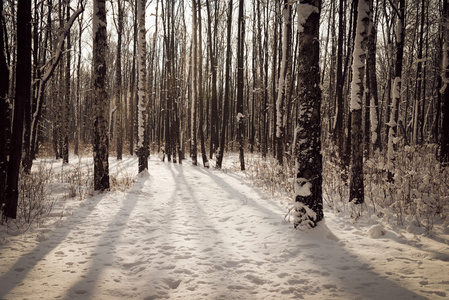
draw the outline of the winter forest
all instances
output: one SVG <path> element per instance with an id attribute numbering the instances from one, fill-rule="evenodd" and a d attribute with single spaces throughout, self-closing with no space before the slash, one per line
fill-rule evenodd
<path id="1" fill-rule="evenodd" d="M 46 296 L 68 299 L 152 299 L 169 298 L 208 299 L 444 299 L 449 291 L 449 214 L 449 0 L 81 0 L 1 0 L 0 13 L 0 299 L 32 298 L 36 288 Z M 63 269 L 65 279 L 57 278 Z"/>

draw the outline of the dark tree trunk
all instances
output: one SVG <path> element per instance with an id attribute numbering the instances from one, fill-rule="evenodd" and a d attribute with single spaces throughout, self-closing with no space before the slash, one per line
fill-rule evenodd
<path id="1" fill-rule="evenodd" d="M 440 145 L 440 159 L 441 165 L 446 166 L 449 164 L 449 99 L 449 86 L 448 88 L 449 80 L 449 29 L 447 26 L 443 26 L 443 43 L 442 68 L 441 77 L 443 85 L 442 92 L 442 125 Z M 443 24 L 447 24 L 449 21 L 449 1 L 443 1 Z"/>
<path id="2" fill-rule="evenodd" d="M 147 135 L 146 132 L 147 128 L 146 124 L 147 116 L 146 106 L 147 108 L 146 97 L 146 41 L 145 36 L 146 32 L 145 23 L 145 14 L 146 0 L 138 0 L 137 10 L 138 12 L 138 45 L 139 49 L 138 54 L 138 95 L 137 99 L 138 109 L 138 137 L 137 144 L 138 166 L 138 172 L 140 173 L 146 169 L 148 169 L 148 161 L 149 151 L 146 140 Z"/>
<path id="3" fill-rule="evenodd" d="M 217 158 L 216 167 L 221 169 L 223 159 L 224 151 L 226 136 L 226 128 L 228 123 L 229 105 L 229 101 L 230 79 L 231 51 L 231 37 L 232 19 L 233 1 L 229 0 L 228 14 L 227 27 L 227 45 L 226 56 L 225 79 L 225 93 L 223 101 L 222 118 L 221 138 L 220 142 L 219 153 Z"/>
<path id="4" fill-rule="evenodd" d="M 118 10 L 117 33 L 118 36 L 116 59 L 116 75 L 115 82 L 116 118 L 117 136 L 116 140 L 117 160 L 122 160 L 122 135 L 123 137 L 122 128 L 122 105 L 121 101 L 122 89 L 122 81 L 121 58 L 122 39 L 123 29 L 123 10 L 121 0 L 117 0 Z"/>
<path id="5" fill-rule="evenodd" d="M 0 128 L 0 207 L 2 207 L 5 199 L 7 172 L 8 160 L 7 162 L 8 152 L 7 144 L 9 139 L 10 128 L 11 124 L 10 112 L 9 105 L 10 107 L 10 102 L 8 98 L 9 78 L 9 69 L 6 51 L 7 50 L 6 27 L 3 11 L 3 1 L 0 1 L 0 117 Z"/>
<path id="6" fill-rule="evenodd" d="M 106 54 L 107 44 L 106 21 L 106 15 L 105 0 L 94 0 L 93 31 L 93 84 L 94 108 L 95 115 L 94 118 L 94 143 L 93 147 L 94 159 L 94 189 L 102 191 L 109 188 L 109 174 L 108 151 L 109 144 L 108 133 L 108 96 L 106 90 Z"/>
<path id="7" fill-rule="evenodd" d="M 31 0 L 19 0 L 17 12 L 17 63 L 16 84 L 16 96 L 14 104 L 14 111 L 12 131 L 12 135 L 7 176 L 7 183 L 5 195 L 5 204 L 3 208 L 3 213 L 5 217 L 16 219 L 17 214 L 18 196 L 18 187 L 19 173 L 21 161 L 22 149 L 22 143 L 24 124 L 24 115 L 25 107 L 30 106 L 31 84 Z"/>
<path id="8" fill-rule="evenodd" d="M 301 87 L 299 96 L 301 100 L 300 105 L 300 112 L 295 133 L 296 174 L 295 191 L 295 213 L 294 227 L 315 227 L 319 221 L 323 220 L 322 179 L 321 131 L 321 114 L 320 112 L 321 100 L 319 61 L 319 22 L 321 7 L 321 0 L 300 0 L 297 5 L 304 5 L 308 7 L 313 6 L 312 13 L 306 17 L 304 23 L 299 20 L 299 34 L 298 63 L 299 68 L 298 83 Z M 300 11 L 301 7 L 297 9 Z"/>
<path id="9" fill-rule="evenodd" d="M 237 77 L 238 84 L 237 89 L 237 107 L 238 131 L 239 153 L 240 164 L 241 170 L 245 170 L 244 149 L 244 133 L 245 135 L 244 120 L 245 118 L 243 110 L 244 79 L 244 43 L 245 23 L 243 11 L 244 7 L 244 0 L 239 0 L 238 35 L 237 63 L 238 72 Z"/>

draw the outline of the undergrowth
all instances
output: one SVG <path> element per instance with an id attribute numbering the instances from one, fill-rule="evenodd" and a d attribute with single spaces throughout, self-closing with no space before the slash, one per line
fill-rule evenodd
<path id="1" fill-rule="evenodd" d="M 335 213 L 346 213 L 354 219 L 366 218 L 406 227 L 419 227 L 428 232 L 432 232 L 436 224 L 449 223 L 449 168 L 442 168 L 435 156 L 437 145 L 423 145 L 425 146 L 413 147 L 407 146 L 397 152 L 395 160 L 394 181 L 388 180 L 388 173 L 385 166 L 385 156 L 377 155 L 364 162 L 365 203 L 358 205 L 349 203 L 349 183 L 347 174 L 335 159 L 335 152 L 331 150 L 323 151 L 323 201 L 326 207 Z M 282 197 L 289 198 L 294 202 L 294 191 L 293 180 L 296 176 L 294 165 L 294 161 L 290 161 L 281 166 L 276 159 L 270 156 L 263 158 L 256 154 L 247 156 L 246 163 L 246 174 L 253 184 L 267 191 L 274 197 Z"/>

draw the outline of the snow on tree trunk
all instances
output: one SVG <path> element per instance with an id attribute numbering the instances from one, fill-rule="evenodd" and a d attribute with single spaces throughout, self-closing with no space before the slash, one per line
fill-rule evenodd
<path id="1" fill-rule="evenodd" d="M 298 26 L 299 33 L 298 40 L 298 60 L 299 72 L 298 76 L 299 86 L 300 111 L 295 132 L 295 141 L 296 169 L 294 227 L 299 228 L 315 227 L 319 221 L 323 219 L 322 180 L 321 129 L 321 115 L 320 111 L 321 101 L 319 62 L 319 22 L 321 7 L 321 0 L 300 0 L 297 4 Z"/>
<path id="2" fill-rule="evenodd" d="M 365 70 L 366 48 L 370 28 L 369 24 L 370 12 L 370 0 L 360 0 L 358 4 L 357 23 L 353 55 L 353 61 L 352 66 L 353 78 L 351 84 L 351 101 L 350 105 L 351 115 L 351 146 L 350 169 L 350 196 L 349 201 L 359 204 L 364 202 L 363 160 L 363 150 L 364 146 L 363 137 L 362 110 L 362 102 L 364 91 L 364 78 Z"/>
<path id="3" fill-rule="evenodd" d="M 398 142 L 397 131 L 399 104 L 401 97 L 402 65 L 405 31 L 404 32 L 405 12 L 405 0 L 400 0 L 399 15 L 397 21 L 396 37 L 397 43 L 396 59 L 395 72 L 395 76 L 392 88 L 392 100 L 388 125 L 389 127 L 388 133 L 387 156 L 387 162 L 386 167 L 389 172 L 389 179 L 392 180 L 394 164 L 394 158 L 395 148 Z"/>
<path id="4" fill-rule="evenodd" d="M 373 17 L 372 7 L 371 5 L 370 27 L 370 31 L 368 39 L 367 50 L 367 66 L 369 70 L 369 86 L 368 86 L 370 98 L 369 99 L 370 141 L 373 146 L 373 152 L 376 153 L 380 152 L 381 148 L 380 136 L 379 115 L 379 104 L 377 88 L 376 61 L 376 37 L 377 33 L 376 24 L 374 24 Z M 372 1 L 370 4 L 372 5 Z"/>
<path id="5" fill-rule="evenodd" d="M 108 136 L 108 96 L 106 90 L 106 55 L 107 45 L 106 22 L 106 17 L 105 0 L 95 0 L 93 10 L 93 89 L 93 108 L 95 112 L 94 119 L 94 143 L 93 147 L 94 163 L 94 189 L 102 191 L 109 188 L 109 175 L 108 152 L 109 141 Z"/>
<path id="6" fill-rule="evenodd" d="M 138 139 L 137 144 L 138 166 L 138 172 L 140 173 L 148 168 L 148 162 L 149 150 L 145 141 L 146 136 L 147 138 L 146 129 L 146 113 L 147 115 L 146 106 L 146 41 L 145 36 L 146 32 L 145 25 L 145 14 L 146 0 L 137 0 L 138 20 L 138 70 L 139 74 L 138 79 L 137 106 L 138 105 L 137 111 L 138 115 Z"/>

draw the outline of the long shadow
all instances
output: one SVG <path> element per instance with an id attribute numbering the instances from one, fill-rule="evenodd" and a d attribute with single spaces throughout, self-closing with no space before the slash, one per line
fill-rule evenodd
<path id="1" fill-rule="evenodd" d="M 30 252 L 20 258 L 10 269 L 10 270 L 0 276 L 0 299 L 2 299 L 17 286 L 22 283 L 25 278 L 30 271 L 33 270 L 37 263 L 44 259 L 47 255 L 61 244 L 73 229 L 73 226 L 69 225 L 75 220 L 81 222 L 91 216 L 92 210 L 87 209 L 87 207 L 78 207 L 78 209 L 74 211 L 72 215 L 65 220 L 61 227 L 59 227 L 53 231 L 50 239 L 41 242 Z M 96 206 L 107 194 L 100 194 L 90 199 L 86 200 L 86 204 L 92 206 Z M 10 284 L 13 279 L 17 284 Z M 33 261 L 29 259 L 29 256 L 33 257 Z"/>
<path id="2" fill-rule="evenodd" d="M 120 238 L 119 234 L 128 227 L 125 226 L 130 216 L 138 201 L 137 192 L 141 191 L 145 183 L 149 178 L 148 174 L 138 179 L 138 184 L 136 184 L 128 191 L 120 209 L 116 213 L 114 218 L 110 221 L 107 227 L 112 230 L 106 230 L 98 241 L 95 250 L 92 251 L 94 255 L 92 259 L 88 274 L 79 279 L 66 293 L 66 298 L 92 298 L 92 292 L 98 284 L 98 280 L 103 268 L 114 265 L 114 255 L 111 247 L 108 252 L 102 249 L 106 244 L 113 248 L 115 247 L 117 238 Z M 120 227 L 119 230 L 115 228 Z"/>
<path id="3" fill-rule="evenodd" d="M 346 290 L 354 290 L 354 286 L 359 286 L 358 290 L 359 294 L 362 299 L 379 299 L 379 295 L 382 294 L 382 299 L 428 299 L 403 287 L 373 271 L 370 265 L 359 260 L 356 255 L 352 253 L 345 247 L 344 243 L 340 243 L 335 240 L 335 235 L 329 227 L 325 224 L 321 224 L 319 229 L 313 229 L 308 232 L 295 231 L 290 225 L 283 224 L 288 235 L 294 240 L 304 240 L 304 234 L 312 238 L 313 242 L 318 242 L 316 246 L 304 245 L 298 244 L 297 254 L 293 254 L 285 258 L 291 260 L 290 265 L 296 265 L 301 266 L 300 253 L 306 253 L 306 257 L 314 258 L 316 254 L 316 248 L 323 247 L 327 247 L 326 254 L 333 257 L 321 260 L 316 259 L 316 268 L 312 268 L 308 271 L 312 273 L 322 272 L 323 276 L 331 276 L 338 285 Z M 195 168 L 197 171 L 207 175 L 220 186 L 225 187 L 226 192 L 232 195 L 238 195 L 239 198 L 246 196 L 211 171 L 208 171 L 202 168 Z M 264 214 L 271 216 L 278 213 L 264 206 L 252 199 L 247 199 L 247 204 L 259 210 Z M 341 262 L 341 266 L 334 270 L 329 268 L 335 263 L 329 264 L 329 261 L 333 262 L 337 261 Z M 256 188 L 250 188 L 259 195 L 261 199 L 266 199 L 263 194 Z M 375 284 L 379 289 L 378 294 L 368 287 Z M 296 287 L 298 295 L 302 295 L 301 287 Z M 273 205 L 273 203 L 268 200 L 266 205 Z M 363 279 L 357 276 L 363 273 Z M 314 296 L 319 296 L 319 292 L 315 292 Z M 355 269 L 355 273 L 350 271 Z M 306 298 L 310 295 L 304 295 Z"/>

